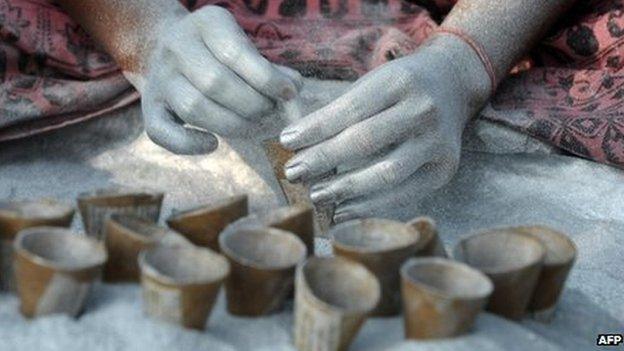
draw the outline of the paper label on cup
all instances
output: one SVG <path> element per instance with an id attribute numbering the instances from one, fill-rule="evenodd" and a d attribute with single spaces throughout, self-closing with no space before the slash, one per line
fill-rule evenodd
<path id="1" fill-rule="evenodd" d="M 305 351 L 328 351 L 339 349 L 341 330 L 341 317 L 339 313 L 321 308 L 317 303 L 301 293 L 295 306 L 295 342 L 298 350 Z"/>
<path id="2" fill-rule="evenodd" d="M 90 283 L 81 282 L 68 275 L 60 273 L 55 273 L 37 304 L 36 315 L 44 315 L 58 313 L 65 313 L 71 316 L 77 316 L 81 310 L 88 294 L 90 286 Z"/>
<path id="3" fill-rule="evenodd" d="M 147 314 L 156 318 L 174 323 L 182 323 L 182 302 L 181 293 L 178 289 L 166 287 L 155 283 L 147 279 L 146 278 L 143 282 L 144 305 Z"/>

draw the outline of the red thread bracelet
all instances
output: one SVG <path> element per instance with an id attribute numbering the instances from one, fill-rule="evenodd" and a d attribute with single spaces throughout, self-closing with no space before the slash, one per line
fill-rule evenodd
<path id="1" fill-rule="evenodd" d="M 437 34 L 450 34 L 455 36 L 470 46 L 477 55 L 483 64 L 486 71 L 490 79 L 491 83 L 491 90 L 492 96 L 496 89 L 497 81 L 496 74 L 491 61 L 483 46 L 466 33 L 458 29 L 449 27 L 441 27 L 436 29 L 434 33 Z"/>

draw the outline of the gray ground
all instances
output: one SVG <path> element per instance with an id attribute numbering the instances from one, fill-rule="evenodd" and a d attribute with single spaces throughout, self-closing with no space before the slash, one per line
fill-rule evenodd
<path id="1" fill-rule="evenodd" d="M 509 130 L 480 121 L 467 132 L 462 166 L 452 184 L 427 198 L 422 204 L 388 215 L 401 219 L 425 214 L 433 216 L 439 223 L 445 243 L 450 246 L 461 236 L 484 227 L 534 223 L 547 224 L 569 232 L 579 249 L 579 258 L 570 278 L 554 321 L 546 324 L 525 320 L 519 325 L 485 313 L 480 317 L 473 333 L 464 337 L 438 342 L 404 342 L 400 318 L 369 320 L 353 345 L 353 350 L 584 350 L 594 348 L 597 333 L 624 333 L 624 216 L 624 172 L 576 158 L 554 154 L 550 148 Z M 79 192 L 110 185 L 146 186 L 167 191 L 163 214 L 168 215 L 172 208 L 184 208 L 241 192 L 249 193 L 254 210 L 279 204 L 282 200 L 277 194 L 277 186 L 262 150 L 254 141 L 232 141 L 208 156 L 182 157 L 172 155 L 152 144 L 142 132 L 138 108 L 132 107 L 119 114 L 32 139 L 0 145 L 0 198 L 57 197 L 71 202 Z M 234 318 L 225 312 L 222 296 L 205 332 L 186 331 L 145 318 L 141 311 L 140 289 L 133 285 L 101 285 L 94 291 L 86 314 L 76 321 L 58 315 L 28 322 L 17 313 L 18 300 L 13 296 L 0 293 L 0 350 L 216 350 L 293 350 L 290 341 L 292 314 L 289 310 L 270 317 L 254 319 Z M 318 107 L 344 88 L 343 84 L 308 81 L 304 95 L 310 109 Z M 271 128 L 267 126 L 262 134 L 269 135 Z"/>

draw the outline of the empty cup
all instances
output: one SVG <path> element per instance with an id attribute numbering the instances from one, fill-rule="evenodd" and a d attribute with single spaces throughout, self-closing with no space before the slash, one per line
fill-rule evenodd
<path id="1" fill-rule="evenodd" d="M 465 264 L 438 257 L 428 257 L 426 258 L 412 258 L 405 263 L 401 269 L 405 336 L 410 339 L 424 339 L 452 337 L 466 333 L 471 329 L 478 314 L 484 307 L 493 289 L 492 283 L 487 276 Z"/>
<path id="2" fill-rule="evenodd" d="M 138 263 L 138 256 L 141 250 L 154 246 L 158 244 L 171 245 L 188 246 L 192 245 L 188 240 L 178 233 L 166 228 L 161 227 L 154 223 L 132 215 L 118 214 L 112 214 L 107 221 L 105 229 L 105 243 L 108 253 L 109 258 L 104 267 L 104 279 L 109 282 L 130 281 L 139 281 L 140 275 L 140 269 Z"/>
<path id="3" fill-rule="evenodd" d="M 440 239 L 435 221 L 429 217 L 418 217 L 407 223 L 414 227 L 420 234 L 420 239 L 419 239 L 417 256 L 422 257 L 429 257 L 433 256 L 440 257 L 448 257 L 442 241 Z"/>
<path id="4" fill-rule="evenodd" d="M 80 194 L 77 201 L 79 209 L 87 235 L 103 240 L 104 228 L 107 219 L 110 215 L 118 213 L 135 215 L 136 216 L 153 222 L 157 222 L 159 217 L 164 194 L 159 192 L 116 188 L 97 190 L 93 192 Z"/>
<path id="5" fill-rule="evenodd" d="M 194 329 L 204 329 L 217 297 L 223 281 L 229 273 L 229 265 L 227 260 L 221 255 L 209 249 L 194 247 L 167 246 L 159 245 L 143 250 L 139 256 L 139 263 L 141 268 L 144 310 L 148 316 L 170 323 Z"/>
<path id="6" fill-rule="evenodd" d="M 308 255 L 314 255 L 314 215 L 313 208 L 305 204 L 297 204 L 295 205 L 281 207 L 270 211 L 262 215 L 261 218 L 262 223 L 266 226 L 288 231 L 298 236 L 304 243 L 307 249 Z"/>
<path id="7" fill-rule="evenodd" d="M 235 230 L 226 230 L 220 235 L 219 240 L 222 253 L 229 259 L 231 266 L 231 273 L 226 282 L 226 292 L 228 311 L 234 315 L 251 316 L 257 316 L 271 313 L 279 309 L 290 292 L 293 286 L 295 266 L 306 258 L 306 248 L 303 242 L 294 234 L 273 228 L 242 228 Z"/>
<path id="8" fill-rule="evenodd" d="M 19 231 L 30 227 L 43 226 L 70 227 L 75 210 L 70 206 L 51 200 L 44 199 L 36 201 L 0 201 L 0 290 L 14 290 L 15 286 L 13 270 L 13 241 Z"/>
<path id="9" fill-rule="evenodd" d="M 546 254 L 541 272 L 535 290 L 528 308 L 532 313 L 534 318 L 543 321 L 548 321 L 551 319 L 569 273 L 574 263 L 577 254 L 577 250 L 575 245 L 569 237 L 562 233 L 547 227 L 541 226 L 527 226 L 515 228 L 517 230 L 528 234 L 540 239 L 546 248 Z"/>
<path id="10" fill-rule="evenodd" d="M 167 220 L 168 226 L 177 231 L 189 239 L 193 244 L 219 251 L 218 238 L 219 234 L 227 225 L 248 214 L 248 198 L 245 194 L 228 198 L 215 203 L 183 211 L 173 213 Z"/>
<path id="11" fill-rule="evenodd" d="M 520 320 L 525 313 L 538 281 L 545 255 L 545 247 L 538 239 L 511 229 L 498 229 L 470 236 L 461 240 L 457 245 L 454 251 L 455 258 L 468 264 L 478 269 L 487 275 L 492 281 L 494 285 L 494 291 L 487 306 L 487 310 L 510 319 Z"/>
<path id="12" fill-rule="evenodd" d="M 375 308 L 381 296 L 380 285 L 376 277 L 364 266 L 354 261 L 341 257 L 311 257 L 303 264 L 298 266 L 296 276 L 294 344 L 299 351 L 340 351 L 347 350 L 371 311 Z"/>
<path id="13" fill-rule="evenodd" d="M 381 298 L 372 315 L 381 316 L 397 315 L 401 309 L 400 276 L 400 267 L 407 259 L 414 256 L 418 248 L 419 234 L 415 229 L 403 223 L 385 219 L 363 219 L 349 221 L 338 225 L 332 228 L 329 233 L 332 240 L 333 251 L 337 255 L 354 260 L 362 264 L 376 276 L 381 286 Z"/>
<path id="14" fill-rule="evenodd" d="M 82 310 L 89 291 L 93 283 L 101 274 L 102 266 L 108 257 L 103 244 L 87 236 L 76 234 L 66 229 L 55 227 L 35 227 L 21 231 L 14 242 L 15 260 L 15 274 L 18 292 L 20 299 L 20 310 L 23 315 L 30 318 L 56 313 L 63 313 L 73 317 L 77 317 Z"/>

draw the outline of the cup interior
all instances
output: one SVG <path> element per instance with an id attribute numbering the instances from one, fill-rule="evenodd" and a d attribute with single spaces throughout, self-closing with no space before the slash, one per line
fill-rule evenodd
<path id="1" fill-rule="evenodd" d="M 157 246 L 146 250 L 142 253 L 139 259 L 140 264 L 144 273 L 154 276 L 156 279 L 175 284 L 195 284 L 213 282 L 223 279 L 229 272 L 229 264 L 224 257 L 208 249 L 191 247 Z"/>
<path id="2" fill-rule="evenodd" d="M 69 270 L 79 270 L 94 267 L 103 264 L 107 258 L 106 250 L 102 244 L 88 237 L 74 233 L 66 229 L 50 227 L 35 227 L 21 231 L 14 243 L 16 250 L 23 252 L 35 260 L 58 269 Z"/>
<path id="3" fill-rule="evenodd" d="M 365 219 L 350 221 L 336 226 L 330 230 L 330 235 L 333 239 L 335 245 L 347 250 L 365 252 L 376 252 L 397 249 L 416 244 L 419 239 L 419 233 L 411 227 L 403 223 L 384 219 Z"/>
<path id="4" fill-rule="evenodd" d="M 291 267 L 302 261 L 306 255 L 306 248 L 301 239 L 289 232 L 271 228 L 256 228 L 246 227 L 239 230 L 225 231 L 220 235 L 219 239 L 221 250 L 228 256 L 241 264 L 263 269 L 279 269 Z"/>
<path id="5" fill-rule="evenodd" d="M 489 278 L 480 272 L 464 264 L 441 258 L 415 258 L 406 262 L 401 269 L 402 278 L 410 283 L 418 285 L 429 291 L 434 292 L 447 298 L 464 299 L 479 299 L 488 296 L 493 291 L 493 285 Z"/>
<path id="6" fill-rule="evenodd" d="M 132 215 L 118 214 L 113 214 L 109 219 L 115 223 L 127 229 L 133 234 L 143 239 L 152 240 L 158 240 L 167 235 L 176 235 L 178 234 L 156 224 Z"/>
<path id="7" fill-rule="evenodd" d="M 307 260 L 302 267 L 303 278 L 314 296 L 324 303 L 338 309 L 355 312 L 359 311 L 363 312 L 371 310 L 376 306 L 380 298 L 380 286 L 377 278 L 362 265 L 350 260 L 339 257 L 315 257 Z"/>
<path id="8" fill-rule="evenodd" d="M 6 212 L 13 216 L 24 218 L 56 218 L 65 216 L 73 210 L 70 206 L 49 200 L 43 200 L 41 201 L 0 201 L 0 212 Z"/>
<path id="9" fill-rule="evenodd" d="M 546 254 L 544 263 L 548 265 L 564 264 L 573 260 L 576 255 L 576 246 L 569 237 L 562 233 L 547 227 L 541 226 L 533 226 L 529 227 L 519 227 L 518 230 L 538 238 L 546 246 Z"/>
<path id="10" fill-rule="evenodd" d="M 475 267 L 484 272 L 491 273 L 505 272 L 522 268 L 528 266 L 543 260 L 545 253 L 544 245 L 538 240 L 528 235 L 512 230 L 501 229 L 478 234 L 466 238 L 459 242 L 455 251 L 455 258 L 465 262 L 471 266 Z"/>

